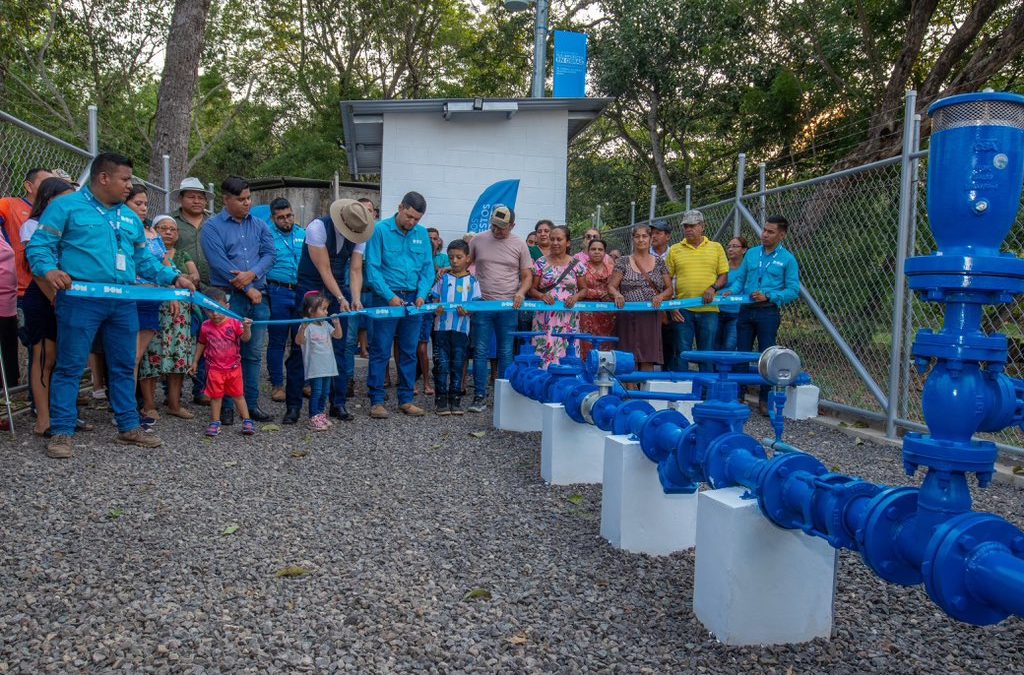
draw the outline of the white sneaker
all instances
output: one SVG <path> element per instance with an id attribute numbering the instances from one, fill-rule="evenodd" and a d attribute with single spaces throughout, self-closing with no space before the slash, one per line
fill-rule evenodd
<path id="1" fill-rule="evenodd" d="M 93 390 L 91 394 L 92 398 L 96 400 L 106 400 L 107 396 L 106 391 L 102 389 L 98 390 Z"/>

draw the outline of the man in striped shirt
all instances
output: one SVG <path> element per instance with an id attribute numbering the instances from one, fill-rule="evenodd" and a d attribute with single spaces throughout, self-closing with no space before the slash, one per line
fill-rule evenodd
<path id="1" fill-rule="evenodd" d="M 462 415 L 461 402 L 462 379 L 468 351 L 470 322 L 470 316 L 462 304 L 482 298 L 477 278 L 468 272 L 469 260 L 469 246 L 464 240 L 454 240 L 447 248 L 450 270 L 441 276 L 431 291 L 431 297 L 442 303 L 460 303 L 455 309 L 438 308 L 434 324 L 434 367 L 436 410 L 438 415 Z"/>

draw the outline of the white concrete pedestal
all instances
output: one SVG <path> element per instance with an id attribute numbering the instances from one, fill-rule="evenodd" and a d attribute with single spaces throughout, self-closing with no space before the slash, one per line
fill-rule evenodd
<path id="1" fill-rule="evenodd" d="M 517 432 L 537 432 L 542 430 L 541 404 L 520 394 L 514 390 L 507 379 L 499 379 L 495 381 L 494 390 L 493 423 L 496 429 Z"/>
<path id="2" fill-rule="evenodd" d="M 688 394 L 692 392 L 692 381 L 650 380 L 642 384 L 642 389 L 646 391 L 653 392 L 681 394 Z M 679 401 L 674 403 L 674 407 L 689 420 L 692 421 L 692 409 L 699 402 L 695 401 Z M 666 409 L 670 403 L 666 401 L 650 400 L 649 402 L 656 411 Z"/>
<path id="3" fill-rule="evenodd" d="M 787 397 L 783 411 L 784 418 L 799 420 L 817 417 L 820 391 L 816 385 L 799 385 L 794 387 L 787 387 L 786 392 Z"/>
<path id="4" fill-rule="evenodd" d="M 698 499 L 696 494 L 665 494 L 657 475 L 657 465 L 644 456 L 638 442 L 626 436 L 611 435 L 606 438 L 604 458 L 601 521 L 601 535 L 614 546 L 631 552 L 664 555 L 694 547 Z"/>
<path id="5" fill-rule="evenodd" d="M 693 605 L 696 616 L 719 641 L 731 645 L 780 644 L 800 643 L 819 637 L 829 638 L 832 630 L 837 553 L 824 540 L 806 535 L 802 531 L 778 528 L 761 514 L 755 499 L 741 499 L 746 488 L 728 488 L 699 493 L 694 601 Z"/>
<path id="6" fill-rule="evenodd" d="M 577 483 L 602 483 L 605 440 L 609 433 L 588 424 L 580 424 L 572 420 L 566 413 L 563 404 L 542 404 L 542 434 L 541 475 L 544 481 L 552 484 L 565 485 Z"/>

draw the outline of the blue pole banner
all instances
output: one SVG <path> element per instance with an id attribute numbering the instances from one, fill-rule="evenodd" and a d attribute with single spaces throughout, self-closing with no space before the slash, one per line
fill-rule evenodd
<path id="1" fill-rule="evenodd" d="M 582 98 L 586 96 L 587 52 L 587 34 L 564 31 L 554 31 L 554 61 L 553 65 L 554 75 L 553 96 L 557 98 Z"/>
<path id="2" fill-rule="evenodd" d="M 490 227 L 491 214 L 495 205 L 502 204 L 514 210 L 520 181 L 516 179 L 509 179 L 492 184 L 481 193 L 469 217 L 467 231 L 473 233 L 487 231 Z"/>

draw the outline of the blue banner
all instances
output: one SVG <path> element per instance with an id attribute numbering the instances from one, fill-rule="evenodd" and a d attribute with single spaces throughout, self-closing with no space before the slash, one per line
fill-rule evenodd
<path id="1" fill-rule="evenodd" d="M 587 38 L 586 34 L 565 31 L 554 31 L 554 58 L 553 67 L 554 73 L 553 96 L 557 98 L 582 98 L 586 96 L 587 52 Z"/>
<path id="2" fill-rule="evenodd" d="M 467 232 L 476 233 L 487 231 L 490 227 L 490 219 L 494 205 L 502 204 L 514 210 L 520 181 L 516 178 L 495 183 L 486 188 L 479 197 L 469 217 L 467 228 Z"/>

